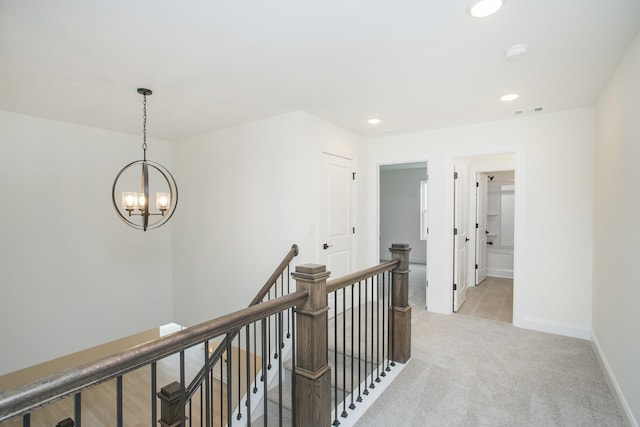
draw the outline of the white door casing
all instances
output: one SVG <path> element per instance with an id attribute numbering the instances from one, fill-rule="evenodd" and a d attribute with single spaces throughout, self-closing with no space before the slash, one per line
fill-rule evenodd
<path id="1" fill-rule="evenodd" d="M 454 172 L 454 266 L 453 276 L 454 280 L 453 287 L 453 311 L 457 312 L 464 302 L 466 298 L 467 285 L 468 253 L 468 198 L 468 187 L 467 170 L 455 165 Z"/>
<path id="2" fill-rule="evenodd" d="M 487 258 L 486 254 L 487 246 L 487 209 L 488 187 L 488 176 L 483 173 L 478 173 L 476 179 L 476 237 L 475 241 L 476 245 L 475 258 L 476 269 L 475 285 L 479 284 L 486 279 L 487 273 Z"/>
<path id="3" fill-rule="evenodd" d="M 326 265 L 327 270 L 331 272 L 330 279 L 341 277 L 352 272 L 353 266 L 353 182 L 354 178 L 351 159 L 323 153 L 322 158 L 321 174 L 319 190 L 320 195 L 319 220 L 320 254 L 320 263 Z M 330 293 L 329 298 L 329 316 L 333 316 L 334 296 Z M 338 306 L 343 307 L 342 292 L 338 292 Z"/>

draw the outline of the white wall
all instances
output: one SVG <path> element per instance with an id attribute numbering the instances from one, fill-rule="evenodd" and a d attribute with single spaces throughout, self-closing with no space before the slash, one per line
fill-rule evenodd
<path id="1" fill-rule="evenodd" d="M 391 254 L 388 250 L 393 243 L 409 243 L 412 248 L 410 255 L 410 262 L 415 263 L 426 264 L 426 241 L 420 239 L 421 200 L 420 189 L 420 182 L 426 180 L 427 167 L 415 169 L 380 169 L 380 213 L 381 217 L 380 230 L 380 259 L 391 260 Z"/>
<path id="2" fill-rule="evenodd" d="M 588 338 L 591 324 L 591 284 L 592 230 L 594 115 L 593 107 L 564 112 L 517 118 L 503 121 L 369 140 L 369 169 L 385 164 L 428 160 L 430 168 L 430 239 L 427 247 L 429 271 L 429 310 L 446 313 L 451 313 L 452 237 L 452 180 L 454 159 L 479 155 L 515 153 L 518 190 L 516 196 L 514 322 L 516 326 Z M 371 179 L 369 189 L 370 239 L 377 239 L 377 182 Z M 378 255 L 378 247 L 372 244 L 368 258 L 373 261 Z M 540 305 L 543 295 L 547 305 Z"/>
<path id="3" fill-rule="evenodd" d="M 638 365 L 640 358 L 640 311 L 637 306 L 640 299 L 640 281 L 638 277 L 638 264 L 640 233 L 638 222 L 640 215 L 640 169 L 637 164 L 640 158 L 640 40 L 638 35 L 620 64 L 600 98 L 597 111 L 596 155 L 595 168 L 593 287 L 593 339 L 619 394 L 625 400 L 627 414 L 636 427 L 640 421 L 640 372 Z"/>
<path id="4" fill-rule="evenodd" d="M 318 237 L 319 185 L 321 155 L 323 151 L 352 158 L 357 175 L 354 197 L 356 201 L 355 225 L 358 230 L 365 226 L 366 169 L 363 139 L 303 112 L 294 112 L 196 137 L 176 143 L 174 147 L 174 165 L 181 189 L 181 214 L 174 221 L 174 306 L 177 323 L 191 325 L 246 306 L 294 242 L 300 246 L 300 254 L 294 261 L 294 265 L 319 261 L 320 242 Z M 366 250 L 365 232 L 356 234 L 355 268 L 365 268 Z"/>
<path id="5" fill-rule="evenodd" d="M 141 157 L 141 138 L 134 136 L 0 111 L 0 193 L 3 199 L 0 209 L 0 348 L 0 375 L 76 351 L 149 329 L 171 321 L 171 225 L 145 233 L 126 226 L 117 216 L 111 201 L 111 186 L 118 171 L 126 164 Z M 166 142 L 151 140 L 149 144 L 151 158 L 170 167 L 170 146 Z"/>

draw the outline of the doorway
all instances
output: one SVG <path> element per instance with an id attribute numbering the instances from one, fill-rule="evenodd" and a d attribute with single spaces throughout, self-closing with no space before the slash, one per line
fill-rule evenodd
<path id="1" fill-rule="evenodd" d="M 458 304 L 456 305 L 456 288 L 461 289 L 460 285 L 454 285 L 454 312 L 479 317 L 512 323 L 513 319 L 514 259 L 516 244 L 514 236 L 516 187 L 515 176 L 515 155 L 497 155 L 462 158 L 454 160 L 454 170 L 468 171 L 466 181 L 454 182 L 454 223 L 457 228 L 459 224 L 466 228 L 465 243 L 458 237 L 454 228 L 454 280 L 465 281 L 463 300 L 458 295 Z M 465 196 L 468 203 L 467 212 L 455 208 L 457 203 L 463 204 Z M 460 254 L 460 246 L 465 245 L 467 261 Z M 466 269 L 466 275 L 455 269 Z M 457 194 L 461 187 L 467 190 L 466 196 L 464 190 Z M 465 215 L 467 220 L 458 218 Z"/>
<path id="2" fill-rule="evenodd" d="M 409 243 L 411 247 L 410 258 L 409 302 L 413 307 L 427 307 L 427 243 L 429 231 L 428 216 L 428 175 L 426 162 L 416 162 L 399 164 L 381 165 L 379 169 L 379 255 L 380 262 L 392 259 L 388 249 L 392 243 Z"/>

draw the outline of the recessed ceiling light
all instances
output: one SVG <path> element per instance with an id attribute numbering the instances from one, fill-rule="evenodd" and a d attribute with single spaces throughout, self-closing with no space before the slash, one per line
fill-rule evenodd
<path id="1" fill-rule="evenodd" d="M 515 99 L 519 98 L 519 95 L 514 93 L 510 94 L 507 94 L 500 97 L 500 101 L 501 100 L 506 102 L 515 100 Z"/>
<path id="2" fill-rule="evenodd" d="M 372 118 L 368 120 L 368 123 L 372 125 L 376 125 L 380 123 L 381 121 L 380 119 L 376 118 Z"/>
<path id="3" fill-rule="evenodd" d="M 482 0 L 477 2 L 470 8 L 469 13 L 474 17 L 486 17 L 491 15 L 497 12 L 501 8 L 503 4 L 503 0 Z"/>

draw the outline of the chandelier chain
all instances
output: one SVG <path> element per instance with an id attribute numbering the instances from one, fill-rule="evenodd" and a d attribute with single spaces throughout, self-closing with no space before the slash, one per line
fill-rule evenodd
<path id="1" fill-rule="evenodd" d="M 144 160 L 146 160 L 146 152 L 147 148 L 146 135 L 147 113 L 146 105 L 147 103 L 147 98 L 146 94 L 143 94 L 143 143 L 142 147 L 144 152 Z"/>

